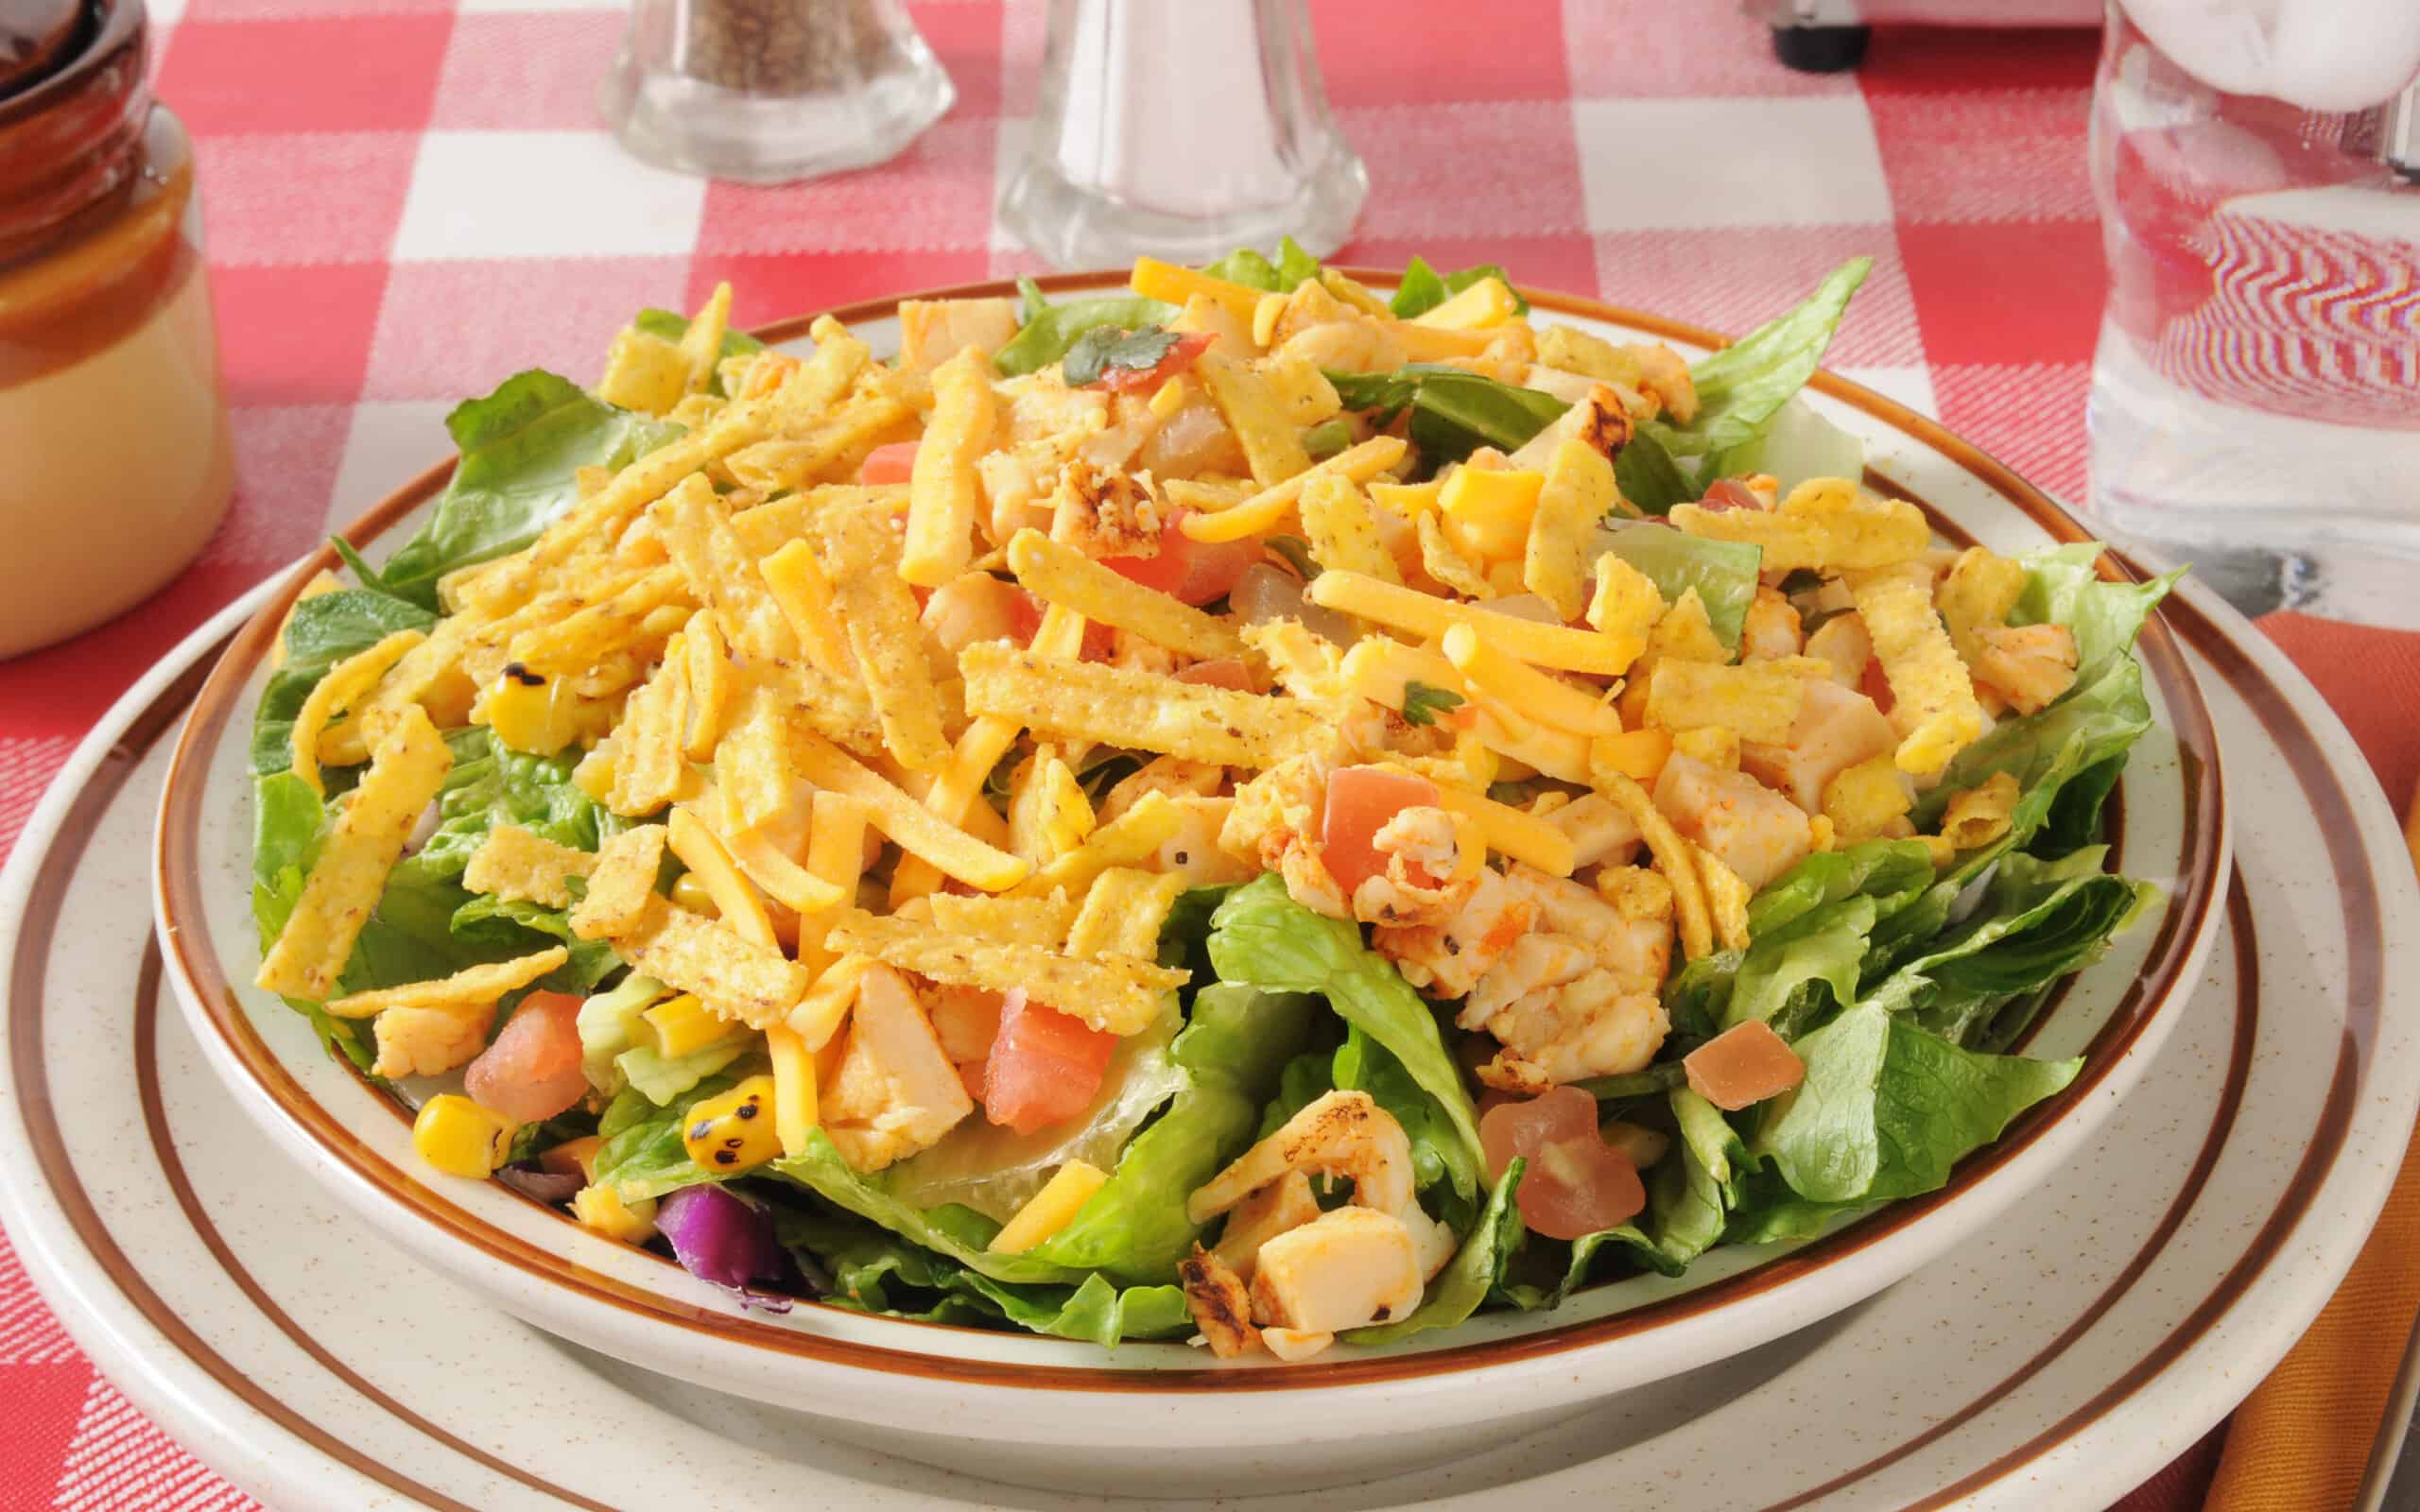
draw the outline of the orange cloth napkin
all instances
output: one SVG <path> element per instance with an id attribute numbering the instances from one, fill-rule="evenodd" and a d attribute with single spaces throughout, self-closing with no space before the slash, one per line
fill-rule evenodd
<path id="1" fill-rule="evenodd" d="M 2118 1505 L 2124 1512 L 2342 1512 L 2359 1492 L 2392 1387 L 2420 1309 L 2420 1143 L 2414 1143 L 2376 1228 L 2345 1281 L 2295 1348 L 2221 1428 Z M 2411 810 L 2420 780 L 2420 634 L 2366 629 L 2288 612 L 2265 617 L 2259 625 L 2318 686 L 2360 745 L 2400 814 Z"/>

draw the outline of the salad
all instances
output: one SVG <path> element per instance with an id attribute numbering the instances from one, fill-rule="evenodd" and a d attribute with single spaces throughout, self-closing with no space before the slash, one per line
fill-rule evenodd
<path id="1" fill-rule="evenodd" d="M 417 1107 L 415 1146 L 441 1173 L 506 1180 L 614 1241 L 659 1247 L 751 1307 L 795 1299 L 1091 1340 L 1171 1338 L 1286 1359 L 1458 1325 L 1480 1309 L 1550 1309 L 1592 1279 L 1684 1270 L 1714 1246 L 1789 1241 L 1874 1205 L 1928 1191 L 2080 1067 L 2010 1053 L 2057 980 L 2093 961 L 2158 895 L 2105 870 L 2100 811 L 2150 713 L 2131 643 L 2169 582 L 2103 582 L 2091 544 L 2012 558 L 1937 546 L 1918 507 L 1865 485 L 1860 444 L 1798 398 L 1868 266 L 1859 258 L 1746 340 L 1697 361 L 1537 318 L 1500 268 L 1409 269 L 1384 293 L 1287 248 L 1193 269 L 1144 258 L 1111 297 L 907 301 L 891 359 L 826 317 L 795 356 L 729 330 L 727 286 L 692 318 L 647 310 L 617 336 L 594 387 L 532 369 L 449 416 L 461 461 L 423 529 L 384 561 L 320 576 L 291 610 L 255 723 L 257 981 L 307 1015 L 327 1046 Z"/>

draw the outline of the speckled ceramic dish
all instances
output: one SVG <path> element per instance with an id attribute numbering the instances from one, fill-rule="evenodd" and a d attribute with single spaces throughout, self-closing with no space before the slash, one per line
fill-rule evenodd
<path id="1" fill-rule="evenodd" d="M 1651 1486 L 1661 1505 L 1824 1511 L 1957 1505 L 2003 1512 L 2106 1504 L 2200 1436 L 2287 1349 L 2348 1264 L 2396 1166 L 2414 1095 L 2420 971 L 2409 949 L 2420 914 L 2389 817 L 2349 741 L 2265 641 L 2190 587 L 2173 615 L 2227 747 L 2246 856 L 2189 1007 L 2101 1129 L 2028 1194 L 2019 1211 L 1873 1299 L 1797 1333 L 1603 1404 L 1567 1425 L 1410 1478 L 1251 1503 L 1276 1512 L 1403 1505 L 1477 1512 L 1599 1509 L 1624 1486 Z M 8 1055 L 0 1060 L 0 1129 L 26 1157 L 0 1164 L 0 1224 L 78 1340 L 146 1411 L 269 1506 L 544 1512 L 816 1505 L 942 1512 L 981 1505 L 1091 1512 L 1116 1504 L 968 1481 L 836 1443 L 798 1420 L 561 1346 L 387 1246 L 337 1198 L 261 1150 L 259 1126 L 231 1100 L 169 999 L 146 911 L 154 808 L 176 725 L 221 643 L 268 589 L 175 652 L 97 727 L 28 825 L 0 885 Z M 1205 1484 L 1240 1500 L 1263 1489 L 1249 1460 L 1227 1459 Z"/>
<path id="2" fill-rule="evenodd" d="M 2112 833 L 2128 872 L 2163 883 L 2169 905 L 2068 988 L 2036 1027 L 2031 1052 L 2088 1057 L 2076 1086 L 2031 1113 L 1935 1195 L 1888 1208 L 1792 1249 L 1720 1250 L 1678 1281 L 1649 1278 L 1596 1286 L 1554 1313 L 1494 1315 L 1386 1349 L 1340 1349 L 1303 1366 L 1213 1362 L 1182 1345 L 1127 1345 L 1111 1353 L 1063 1341 L 912 1324 L 809 1305 L 782 1317 L 740 1314 L 662 1259 L 600 1240 L 501 1187 L 449 1180 L 418 1166 L 397 1105 L 320 1054 L 305 1023 L 251 988 L 248 796 L 241 726 L 266 675 L 262 657 L 285 605 L 315 560 L 275 591 L 210 673 L 171 757 L 157 850 L 165 971 L 210 1062 L 266 1132 L 389 1236 L 504 1307 L 571 1339 L 653 1369 L 831 1418 L 831 1430 L 906 1453 L 1041 1485 L 1198 1486 L 1199 1461 L 1171 1451 L 1251 1452 L 1265 1478 L 1338 1482 L 1458 1456 L 1582 1411 L 1607 1395 L 1723 1359 L 1828 1316 L 1931 1263 L 1964 1266 L 1998 1219 L 2072 1166 L 2185 1016 L 2187 993 L 2223 924 L 2231 782 L 2221 782 L 2220 742 L 2178 632 L 2193 611 L 2156 617 L 2140 643 L 2157 724 L 2133 754 Z M 1921 501 L 1944 535 L 2012 552 L 2083 536 L 2073 521 L 2004 468 L 1882 396 L 1824 377 L 1814 402 L 1865 438 L 1876 484 Z M 1581 326 L 1703 346 L 1709 335 L 1581 301 L 1533 294 L 1534 301 Z M 445 474 L 438 468 L 389 499 L 351 532 L 372 556 L 410 530 Z M 837 312 L 880 348 L 892 336 L 887 303 Z M 803 320 L 766 333 L 776 342 L 800 336 Z M 1060 289 L 1110 283 L 1098 276 L 1057 280 Z"/>

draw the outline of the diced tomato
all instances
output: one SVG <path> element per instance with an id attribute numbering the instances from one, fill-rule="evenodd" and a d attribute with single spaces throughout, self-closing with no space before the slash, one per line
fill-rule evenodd
<path id="1" fill-rule="evenodd" d="M 1623 1223 L 1645 1208 L 1645 1194 L 1634 1165 L 1626 1156 L 1607 1145 L 1599 1132 L 1596 1098 L 1565 1085 L 1530 1099 L 1507 1099 L 1487 1108 L 1480 1118 L 1481 1143 L 1492 1179 L 1497 1179 L 1516 1156 L 1528 1161 L 1516 1199 L 1527 1227 L 1550 1238 L 1572 1239 Z"/>
<path id="2" fill-rule="evenodd" d="M 1732 509 L 1764 510 L 1769 507 L 1762 497 L 1737 480 L 1725 478 L 1711 484 L 1699 505 L 1711 513 Z"/>
<path id="3" fill-rule="evenodd" d="M 1119 392 L 1151 393 L 1168 380 L 1189 369 L 1212 342 L 1214 336 L 1205 333 L 1181 334 L 1156 365 L 1147 370 L 1114 367 L 1106 369 L 1100 378 L 1091 387 Z"/>
<path id="4" fill-rule="evenodd" d="M 1139 584 L 1168 593 L 1196 608 L 1226 596 L 1248 568 L 1262 558 L 1262 544 L 1255 539 L 1221 543 L 1196 542 L 1179 528 L 1185 511 L 1172 509 L 1164 526 L 1160 549 L 1154 556 L 1103 558 L 1102 564 Z"/>
<path id="5" fill-rule="evenodd" d="M 1550 1144 L 1595 1133 L 1598 1127 L 1597 1099 L 1578 1088 L 1565 1086 L 1530 1098 L 1491 1090 L 1481 1104 L 1479 1134 L 1491 1181 L 1499 1179 L 1513 1158 L 1530 1156 Z"/>
<path id="6" fill-rule="evenodd" d="M 1639 1174 L 1627 1156 L 1611 1148 L 1594 1132 L 1547 1146 L 1530 1160 L 1515 1197 L 1524 1221 L 1531 1230 L 1549 1238 L 1569 1240 L 1624 1224 L 1644 1209 L 1647 1198 Z"/>
<path id="7" fill-rule="evenodd" d="M 581 1069 L 582 1049 L 576 1023 L 581 999 L 562 993 L 537 991 L 526 996 L 494 1041 L 468 1065 L 464 1090 L 476 1103 L 519 1123 L 539 1123 L 565 1111 L 588 1091 Z"/>
<path id="8" fill-rule="evenodd" d="M 1599 1133 L 1595 1098 L 1567 1085 L 1530 1099 L 1505 1098 L 1487 1107 L 1481 1117 L 1481 1141 L 1492 1180 L 1497 1179 L 1516 1156 L 1527 1162 L 1517 1199 L 1526 1226 L 1549 1237 L 1568 1239 L 1623 1223 L 1644 1207 L 1644 1193 L 1635 1169 L 1627 1157 L 1606 1145 Z"/>
<path id="9" fill-rule="evenodd" d="M 1792 1090 L 1805 1078 L 1805 1065 L 1789 1045 L 1765 1022 L 1751 1020 L 1725 1031 L 1689 1054 L 1682 1062 L 1691 1090 L 1726 1111 L 1736 1111 Z"/>
<path id="10" fill-rule="evenodd" d="M 1371 766 L 1356 766 L 1340 769 L 1329 779 L 1321 824 L 1323 864 L 1349 900 L 1364 879 L 1385 872 L 1385 859 L 1374 850 L 1374 834 L 1404 808 L 1436 805 L 1440 793 L 1435 783 L 1424 778 Z"/>
<path id="11" fill-rule="evenodd" d="M 867 455 L 860 472 L 860 483 L 869 486 L 907 483 L 911 480 L 913 464 L 920 443 L 912 440 L 887 444 L 876 448 Z"/>
<path id="12" fill-rule="evenodd" d="M 1886 673 L 1878 659 L 1870 658 L 1859 679 L 1858 690 L 1871 699 L 1878 710 L 1886 715 L 1892 712 L 1895 699 Z"/>
<path id="13" fill-rule="evenodd" d="M 1235 658 L 1220 658 L 1197 662 L 1176 673 L 1177 681 L 1225 688 L 1244 692 L 1255 692 L 1248 668 L 1242 660 Z"/>
<path id="14" fill-rule="evenodd" d="M 1022 1134 L 1083 1114 L 1099 1092 L 1106 1066 L 1117 1044 L 1117 1037 L 1090 1027 L 1071 1015 L 1030 1001 L 1021 989 L 1009 993 L 1002 1005 L 999 1033 L 993 1042 L 982 1078 L 986 1118 Z"/>

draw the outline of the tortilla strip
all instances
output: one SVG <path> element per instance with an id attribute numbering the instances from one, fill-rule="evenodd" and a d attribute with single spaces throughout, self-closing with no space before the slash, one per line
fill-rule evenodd
<path id="1" fill-rule="evenodd" d="M 392 721 L 380 727 L 369 769 L 341 811 L 306 879 L 293 911 L 266 955 L 255 978 L 256 986 L 283 996 L 320 1001 L 335 987 L 359 934 L 373 910 L 408 835 L 438 793 L 451 766 L 451 752 L 424 710 L 409 704 Z"/>

